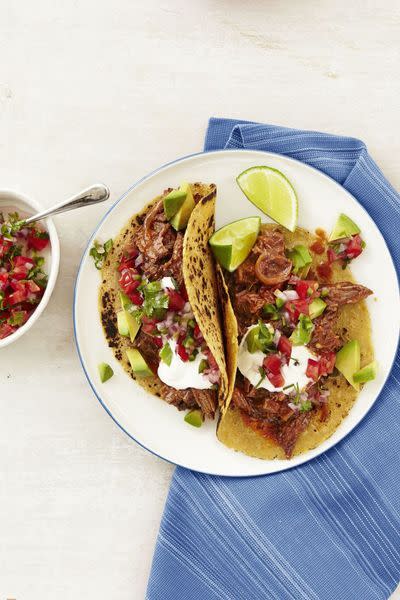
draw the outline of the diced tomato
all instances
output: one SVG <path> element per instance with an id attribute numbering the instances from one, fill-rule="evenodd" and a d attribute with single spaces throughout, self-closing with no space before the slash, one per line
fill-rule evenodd
<path id="1" fill-rule="evenodd" d="M 8 279 L 9 277 L 7 272 L 3 272 L 5 273 L 0 273 L 0 290 L 5 290 L 8 284 Z"/>
<path id="2" fill-rule="evenodd" d="M 266 356 L 266 357 L 263 362 L 263 366 L 265 370 L 274 374 L 279 374 L 281 370 L 282 362 L 280 356 L 277 354 L 273 354 Z"/>
<path id="3" fill-rule="evenodd" d="M 13 327 L 7 323 L 3 323 L 1 324 L 0 325 L 0 339 L 3 339 L 7 337 L 16 331 L 16 328 Z"/>
<path id="4" fill-rule="evenodd" d="M 208 362 L 210 370 L 218 370 L 219 368 L 217 363 L 214 357 L 209 348 L 207 348 L 203 350 L 204 353 L 207 357 Z"/>
<path id="5" fill-rule="evenodd" d="M 9 306 L 13 306 L 17 304 L 26 300 L 27 298 L 27 294 L 25 290 L 17 290 L 11 294 L 7 297 L 6 301 Z"/>
<path id="6" fill-rule="evenodd" d="M 291 357 L 292 349 L 292 345 L 288 338 L 283 335 L 281 335 L 277 347 L 279 352 L 280 352 L 286 357 L 288 364 Z"/>
<path id="7" fill-rule="evenodd" d="M 19 280 L 26 279 L 27 275 L 34 265 L 33 260 L 27 257 L 23 256 L 18 256 L 13 260 L 14 266 L 12 272 L 12 277 Z"/>
<path id="8" fill-rule="evenodd" d="M 28 234 L 27 240 L 28 248 L 30 248 L 38 251 L 42 251 L 48 245 L 49 241 L 49 236 L 47 232 L 44 232 L 33 229 L 31 229 Z"/>
<path id="9" fill-rule="evenodd" d="M 361 254 L 363 249 L 362 246 L 362 240 L 359 234 L 356 234 L 350 239 L 346 247 L 346 254 L 349 259 L 353 259 L 357 257 Z"/>
<path id="10" fill-rule="evenodd" d="M 294 323 L 298 320 L 300 314 L 309 315 L 309 299 L 305 300 L 306 299 L 300 299 L 288 302 L 287 302 L 285 306 L 285 310 L 289 313 L 290 320 Z"/>
<path id="11" fill-rule="evenodd" d="M 328 248 L 327 252 L 327 256 L 328 262 L 329 264 L 337 260 L 338 255 L 335 253 L 333 249 L 329 248 Z"/>
<path id="12" fill-rule="evenodd" d="M 2 237 L 0 237 L 0 258 L 4 256 L 10 249 L 12 245 L 12 242 L 8 240 L 6 240 Z"/>
<path id="13" fill-rule="evenodd" d="M 135 261 L 139 254 L 138 250 L 135 248 L 131 248 L 125 252 L 118 267 L 118 271 L 122 272 L 124 269 L 131 268 L 135 268 Z"/>
<path id="14" fill-rule="evenodd" d="M 308 359 L 308 362 L 306 372 L 306 376 L 314 380 L 315 381 L 317 381 L 319 376 L 319 361 L 317 361 L 313 359 Z"/>
<path id="15" fill-rule="evenodd" d="M 281 373 L 275 374 L 271 373 L 267 373 L 267 377 L 274 387 L 278 388 L 283 387 L 284 383 L 284 379 Z"/>
<path id="16" fill-rule="evenodd" d="M 176 346 L 176 353 L 178 354 L 182 361 L 187 362 L 189 359 L 189 355 L 186 350 L 182 343 L 179 340 Z"/>
<path id="17" fill-rule="evenodd" d="M 157 332 L 156 326 L 156 322 L 157 322 L 155 318 L 151 318 L 144 316 L 142 318 L 142 330 L 146 333 L 153 334 L 156 330 Z"/>
<path id="18" fill-rule="evenodd" d="M 25 286 L 28 292 L 37 294 L 35 293 L 41 292 L 41 288 L 32 280 L 30 280 L 26 282 Z"/>
<path id="19" fill-rule="evenodd" d="M 189 301 L 187 291 L 184 283 L 183 282 L 179 289 L 179 292 L 184 299 L 186 303 L 187 302 Z"/>
<path id="20" fill-rule="evenodd" d="M 176 290 L 168 289 L 166 291 L 169 298 L 169 302 L 168 307 L 171 311 L 180 311 L 183 309 L 186 302 L 182 295 L 178 292 Z"/>
<path id="21" fill-rule="evenodd" d="M 309 298 L 318 289 L 318 282 L 310 280 L 300 280 L 296 285 L 296 291 L 299 296 L 299 298 L 304 300 L 305 299 Z M 311 293 L 308 291 L 311 290 Z"/>
<path id="22" fill-rule="evenodd" d="M 138 306 L 141 306 L 143 303 L 143 298 L 139 292 L 135 291 L 129 293 L 128 296 L 132 303 Z"/>
<path id="23" fill-rule="evenodd" d="M 162 337 L 156 336 L 153 339 L 154 342 L 157 347 L 161 349 L 163 346 L 163 342 Z"/>
<path id="24" fill-rule="evenodd" d="M 135 269 L 131 268 L 126 268 L 121 272 L 121 276 L 119 280 L 119 284 L 122 290 L 128 295 L 132 292 L 134 292 L 140 284 L 140 277 Z"/>
<path id="25" fill-rule="evenodd" d="M 315 253 L 319 255 L 323 254 L 325 249 L 325 246 L 322 240 L 316 240 L 310 247 L 310 249 Z"/>
<path id="26" fill-rule="evenodd" d="M 194 328 L 193 333 L 193 334 L 195 338 L 198 338 L 203 337 L 200 329 L 197 323 L 196 324 Z"/>
<path id="27" fill-rule="evenodd" d="M 15 291 L 25 291 L 25 284 L 16 279 L 12 278 L 14 279 L 9 280 L 9 284 L 11 288 Z"/>
<path id="28" fill-rule="evenodd" d="M 330 374 L 334 370 L 336 356 L 334 352 L 326 352 L 320 356 L 319 365 L 319 376 L 324 376 Z"/>

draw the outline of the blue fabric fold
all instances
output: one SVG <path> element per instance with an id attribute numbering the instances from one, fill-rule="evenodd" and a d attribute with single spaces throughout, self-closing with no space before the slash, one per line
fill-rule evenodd
<path id="1" fill-rule="evenodd" d="M 147 591 L 148 600 L 220 599 L 247 600 L 274 599 L 352 600 L 387 599 L 400 581 L 400 489 L 399 464 L 400 402 L 400 362 L 398 353 L 391 375 L 373 408 L 359 426 L 340 443 L 319 457 L 292 470 L 267 476 L 243 479 L 210 476 L 179 468 L 175 471 L 160 528 Z M 209 123 L 204 150 L 243 148 L 277 152 L 307 163 L 329 175 L 351 192 L 363 205 L 375 221 L 387 241 L 398 273 L 400 269 L 400 198 L 369 155 L 363 142 L 358 139 L 242 121 L 212 118 Z"/>

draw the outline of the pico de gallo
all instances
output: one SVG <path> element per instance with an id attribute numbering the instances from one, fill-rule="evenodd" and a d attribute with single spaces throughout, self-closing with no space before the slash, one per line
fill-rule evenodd
<path id="1" fill-rule="evenodd" d="M 18 212 L 0 213 L 0 340 L 12 334 L 28 320 L 40 302 L 47 285 L 47 276 L 43 268 L 46 259 L 40 254 L 49 244 L 49 234 L 35 224 L 25 225 Z"/>

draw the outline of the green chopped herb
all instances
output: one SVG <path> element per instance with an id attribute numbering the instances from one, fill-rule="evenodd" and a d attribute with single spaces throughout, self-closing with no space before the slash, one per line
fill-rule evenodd
<path id="1" fill-rule="evenodd" d="M 110 252 L 113 246 L 113 241 L 111 238 L 105 242 L 104 245 L 104 250 L 106 255 Z"/>
<path id="2" fill-rule="evenodd" d="M 170 366 L 172 361 L 173 355 L 170 345 L 167 341 L 161 350 L 160 349 L 159 355 L 161 360 L 169 366 Z"/>
<path id="3" fill-rule="evenodd" d="M 285 300 L 283 298 L 277 297 L 275 301 L 275 303 L 278 309 L 281 309 L 285 304 Z"/>
<path id="4" fill-rule="evenodd" d="M 259 387 L 265 379 L 266 378 L 266 374 L 263 368 L 261 367 L 260 366 L 258 370 L 260 375 L 260 379 L 258 382 L 255 386 L 256 389 L 259 388 Z"/>
<path id="5" fill-rule="evenodd" d="M 279 319 L 279 315 L 277 307 L 273 304 L 267 303 L 265 305 L 264 303 L 263 311 L 266 316 L 270 317 L 271 320 L 277 320 Z"/>
<path id="6" fill-rule="evenodd" d="M 306 400 L 300 404 L 300 412 L 307 412 L 311 410 L 312 408 L 312 404 L 310 400 Z"/>
<path id="7" fill-rule="evenodd" d="M 194 339 L 192 337 L 188 336 L 184 339 L 183 344 L 183 345 L 186 349 L 187 348 L 194 345 Z"/>
<path id="8" fill-rule="evenodd" d="M 200 362 L 198 370 L 199 373 L 203 373 L 209 366 L 209 364 L 207 360 L 206 359 L 202 359 Z"/>
<path id="9" fill-rule="evenodd" d="M 1 226 L 0 230 L 3 237 L 9 240 L 13 238 L 14 234 L 24 227 L 25 223 L 25 220 L 21 220 L 18 213 L 14 212 L 8 214 L 8 221 L 4 221 Z"/>
<path id="10" fill-rule="evenodd" d="M 110 239 L 103 244 L 101 244 L 95 239 L 94 244 L 89 253 L 93 257 L 95 266 L 99 271 L 103 266 L 109 252 L 113 246 L 113 241 L 114 240 Z"/>
<path id="11" fill-rule="evenodd" d="M 282 390 L 286 390 L 291 388 L 296 386 L 294 385 L 296 384 L 291 383 L 293 384 L 289 384 L 283 387 Z"/>
<path id="12" fill-rule="evenodd" d="M 40 256 L 37 256 L 33 259 L 36 266 L 36 267 L 40 267 L 39 268 L 43 266 L 45 261 L 44 257 Z"/>
<path id="13" fill-rule="evenodd" d="M 147 317 L 155 317 L 161 320 L 165 314 L 168 307 L 169 298 L 164 292 L 159 281 L 151 282 L 143 286 L 142 291 L 144 297 L 144 301 L 141 310 Z"/>
<path id="14" fill-rule="evenodd" d="M 26 311 L 15 311 L 8 320 L 9 324 L 13 326 L 20 326 L 25 322 L 26 316 Z"/>

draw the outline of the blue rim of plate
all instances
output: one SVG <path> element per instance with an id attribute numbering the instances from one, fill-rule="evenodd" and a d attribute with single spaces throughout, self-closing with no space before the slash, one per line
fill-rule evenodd
<path id="1" fill-rule="evenodd" d="M 400 275 L 397 271 L 391 252 L 379 228 L 372 217 L 358 199 L 334 179 L 313 166 L 283 154 L 266 151 L 247 149 L 222 149 L 188 154 L 166 163 L 153 170 L 134 182 L 131 187 L 118 198 L 106 212 L 95 228 L 86 245 L 80 260 L 75 281 L 73 299 L 73 326 L 75 343 L 79 359 L 86 378 L 93 393 L 103 408 L 115 423 L 127 436 L 144 449 L 167 463 L 188 469 L 188 467 L 180 463 L 167 459 L 142 443 L 126 430 L 113 415 L 96 390 L 86 369 L 77 338 L 76 319 L 76 312 L 77 304 L 76 300 L 78 284 L 83 262 L 88 249 L 102 224 L 118 204 L 133 190 L 144 181 L 166 168 L 182 161 L 202 155 L 207 156 L 214 154 L 233 152 L 250 152 L 280 156 L 292 162 L 299 163 L 331 181 L 342 189 L 355 200 L 355 201 L 373 222 L 388 252 L 396 277 L 398 292 L 400 296 Z M 270 473 L 256 474 L 223 475 L 206 471 L 197 471 L 210 475 L 229 477 L 259 477 L 271 475 L 294 468 L 298 467 L 330 450 L 356 429 L 372 409 L 382 393 L 391 374 L 400 345 L 400 333 L 399 335 L 396 351 L 386 377 L 382 384 L 381 388 L 366 414 L 358 421 L 354 427 L 338 439 L 336 443 L 318 454 L 295 465 L 289 464 L 278 471 Z"/>

